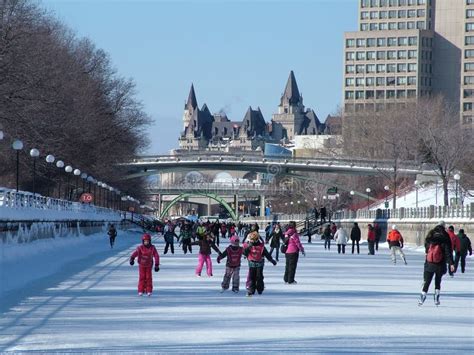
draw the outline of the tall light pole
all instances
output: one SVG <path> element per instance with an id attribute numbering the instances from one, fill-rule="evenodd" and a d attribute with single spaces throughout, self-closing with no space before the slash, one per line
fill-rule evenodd
<path id="1" fill-rule="evenodd" d="M 419 182 L 420 181 L 416 180 L 414 182 L 416 193 L 416 208 L 418 208 L 418 188 Z"/>
<path id="2" fill-rule="evenodd" d="M 73 170 L 72 166 L 69 165 L 65 167 L 65 172 L 67 173 L 66 190 L 66 198 L 69 202 L 70 200 L 70 192 L 69 183 L 70 175 L 69 175 Z"/>
<path id="3" fill-rule="evenodd" d="M 34 148 L 30 150 L 30 155 L 33 159 L 33 197 L 35 197 L 36 189 L 36 161 L 40 154 L 39 150 L 35 148 Z"/>
<path id="4" fill-rule="evenodd" d="M 81 172 L 81 176 L 80 174 L 82 181 L 82 193 L 86 192 L 85 191 L 85 183 L 88 176 L 88 174 L 83 172 L 82 174 Z"/>
<path id="5" fill-rule="evenodd" d="M 54 155 L 48 154 L 45 159 L 47 163 L 47 175 L 48 179 L 47 188 L 47 192 L 48 198 L 50 195 L 50 193 L 49 184 L 50 177 L 49 170 L 50 172 L 49 165 L 50 164 L 54 163 L 55 159 Z M 53 193 L 54 191 L 54 185 L 53 187 Z"/>
<path id="6" fill-rule="evenodd" d="M 386 185 L 384 186 L 385 194 L 385 208 L 388 208 L 389 207 L 388 203 L 388 199 L 389 189 L 390 189 L 388 185 Z"/>
<path id="7" fill-rule="evenodd" d="M 18 192 L 19 188 L 19 153 L 23 148 L 23 142 L 20 140 L 17 139 L 13 142 L 12 147 L 15 151 L 16 149 L 16 192 Z"/>
<path id="8" fill-rule="evenodd" d="M 367 198 L 367 210 L 369 210 L 370 203 L 369 199 L 369 195 L 371 191 L 371 189 L 370 188 L 366 188 Z"/>
<path id="9" fill-rule="evenodd" d="M 454 176 L 455 184 L 455 196 L 456 200 L 455 200 L 456 205 L 458 205 L 458 184 L 461 177 L 460 174 L 456 173 Z"/>
<path id="10" fill-rule="evenodd" d="M 58 190 L 58 198 L 61 199 L 61 174 L 59 175 Z M 56 163 L 56 167 L 60 169 L 61 170 L 64 166 L 64 162 L 62 160 L 58 160 Z"/>

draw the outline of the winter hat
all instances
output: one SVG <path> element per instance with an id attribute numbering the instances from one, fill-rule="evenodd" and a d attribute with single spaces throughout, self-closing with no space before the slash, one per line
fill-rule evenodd
<path id="1" fill-rule="evenodd" d="M 151 242 L 151 235 L 147 233 L 145 233 L 142 237 L 142 241 L 149 240 L 147 241 Z"/>
<path id="2" fill-rule="evenodd" d="M 254 231 L 250 233 L 249 233 L 248 237 L 247 237 L 250 242 L 254 242 L 258 241 L 259 237 L 259 236 L 258 232 Z"/>
<path id="3" fill-rule="evenodd" d="M 397 226 L 396 225 L 392 225 L 392 230 L 396 230 L 397 228 Z"/>
<path id="4" fill-rule="evenodd" d="M 237 246 L 239 245 L 239 237 L 236 235 L 235 235 L 231 237 L 230 240 L 231 244 Z"/>

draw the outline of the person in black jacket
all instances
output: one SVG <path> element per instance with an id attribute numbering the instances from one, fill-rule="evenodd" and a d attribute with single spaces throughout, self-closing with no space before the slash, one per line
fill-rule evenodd
<path id="1" fill-rule="evenodd" d="M 361 231 L 359 227 L 357 222 L 354 222 L 354 225 L 351 231 L 351 235 L 350 236 L 352 243 L 352 254 L 354 254 L 355 246 L 356 244 L 357 246 L 357 254 L 361 253 L 360 252 L 360 249 L 359 244 L 361 237 Z"/>
<path id="2" fill-rule="evenodd" d="M 460 229 L 458 235 L 458 236 L 460 240 L 460 253 L 459 253 L 461 264 L 461 272 L 463 273 L 465 272 L 466 258 L 468 251 L 470 256 L 471 254 L 472 256 L 472 251 L 471 242 L 470 240 L 467 236 L 464 231 L 464 229 Z M 458 261 L 459 261 L 458 257 L 456 257 L 455 264 L 455 273 L 458 266 Z"/>
<path id="3" fill-rule="evenodd" d="M 112 248 L 113 248 L 117 234 L 117 231 L 114 225 L 112 224 L 111 224 L 108 231 L 110 246 Z"/>
<path id="4" fill-rule="evenodd" d="M 270 250 L 269 252 L 271 256 L 273 254 L 273 250 L 276 250 L 276 257 L 275 259 L 278 263 L 279 259 L 279 256 L 280 242 L 284 239 L 280 224 L 278 223 L 277 223 L 274 228 L 271 234 L 270 239 Z"/>
<path id="5" fill-rule="evenodd" d="M 425 239 L 425 245 L 426 257 L 424 267 L 424 272 L 423 276 L 424 280 L 422 291 L 420 296 L 419 305 L 421 306 L 424 302 L 433 276 L 435 276 L 435 288 L 434 299 L 435 305 L 440 305 L 440 292 L 442 276 L 447 272 L 447 268 L 446 264 L 449 264 L 450 272 L 454 271 L 454 264 L 452 256 L 451 241 L 449 236 L 445 229 L 443 220 L 440 224 L 430 231 Z"/>

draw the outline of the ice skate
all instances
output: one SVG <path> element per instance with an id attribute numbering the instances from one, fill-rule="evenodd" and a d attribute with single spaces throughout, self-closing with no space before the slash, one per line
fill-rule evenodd
<path id="1" fill-rule="evenodd" d="M 423 305 L 423 304 L 426 299 L 426 293 L 424 292 L 422 292 L 420 296 L 420 298 L 418 302 L 419 307 L 420 306 Z"/>
<path id="2" fill-rule="evenodd" d="M 222 288 L 220 292 L 221 293 L 223 293 L 227 290 L 224 288 Z"/>
<path id="3" fill-rule="evenodd" d="M 138 296 L 142 296 L 144 294 L 142 292 L 138 292 Z"/>
<path id="4" fill-rule="evenodd" d="M 150 293 L 149 291 L 147 294 L 148 297 L 151 297 L 152 295 L 151 291 Z"/>
<path id="5" fill-rule="evenodd" d="M 434 304 L 437 306 L 441 305 L 440 304 L 440 290 L 435 290 L 434 299 Z"/>

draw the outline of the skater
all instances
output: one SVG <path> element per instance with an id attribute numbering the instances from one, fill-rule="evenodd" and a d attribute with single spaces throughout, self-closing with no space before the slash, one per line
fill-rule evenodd
<path id="1" fill-rule="evenodd" d="M 330 250 L 331 238 L 332 238 L 330 225 L 328 224 L 327 224 L 324 229 L 323 234 L 324 244 L 324 248 Z"/>
<path id="2" fill-rule="evenodd" d="M 391 251 L 391 258 L 393 263 L 396 264 L 396 254 L 398 253 L 404 262 L 405 266 L 407 263 L 405 255 L 402 250 L 404 241 L 402 236 L 400 232 L 397 230 L 396 225 L 392 225 L 392 229 L 389 233 L 387 239 L 388 244 Z"/>
<path id="3" fill-rule="evenodd" d="M 455 266 L 455 270 L 457 270 L 457 266 L 459 262 L 460 258 L 460 240 L 454 231 L 454 226 L 450 225 L 448 228 L 447 232 L 450 238 L 451 243 L 451 247 L 454 255 L 453 256 Z M 454 273 L 449 270 L 448 269 L 449 276 L 453 277 L 455 272 Z"/>
<path id="4" fill-rule="evenodd" d="M 381 238 L 382 230 L 379 224 L 377 223 L 374 224 L 375 236 L 375 250 L 378 251 L 378 249 L 379 243 Z"/>
<path id="5" fill-rule="evenodd" d="M 167 253 L 170 247 L 171 250 L 171 253 L 174 254 L 174 238 L 176 238 L 179 242 L 179 238 L 175 233 L 173 228 L 169 228 L 165 233 L 164 235 L 164 239 L 166 243 L 164 250 L 164 254 L 168 254 Z"/>
<path id="6" fill-rule="evenodd" d="M 468 251 L 470 256 L 472 253 L 471 240 L 468 238 L 464 231 L 464 229 L 460 229 L 459 232 L 458 236 L 460 240 L 460 251 L 459 256 L 461 257 L 458 259 L 456 256 L 455 265 L 455 273 L 458 266 L 458 263 L 460 258 L 461 266 L 461 272 L 463 273 L 465 272 L 466 258 Z"/>
<path id="7" fill-rule="evenodd" d="M 367 239 L 368 243 L 369 255 L 375 255 L 375 246 L 376 236 L 374 226 L 373 228 L 372 224 L 368 224 L 368 234 Z"/>
<path id="8" fill-rule="evenodd" d="M 141 296 L 145 293 L 149 296 L 151 296 L 153 291 L 152 272 L 153 260 L 154 262 L 154 271 L 157 272 L 159 271 L 159 255 L 154 245 L 151 244 L 151 236 L 148 234 L 144 234 L 142 237 L 142 245 L 138 246 L 135 250 L 130 257 L 130 265 L 134 266 L 134 259 L 138 256 L 139 274 L 138 291 L 138 295 Z"/>
<path id="9" fill-rule="evenodd" d="M 296 284 L 295 276 L 299 255 L 299 251 L 305 256 L 304 248 L 300 241 L 299 236 L 296 230 L 296 224 L 294 221 L 290 221 L 288 229 L 285 233 L 285 244 L 287 244 L 287 249 L 285 253 L 286 262 L 285 269 L 284 278 L 284 282 L 290 284 Z"/>
<path id="10" fill-rule="evenodd" d="M 354 224 L 352 228 L 350 237 L 352 242 L 352 254 L 354 254 L 355 246 L 356 244 L 357 246 L 357 254 L 361 253 L 360 252 L 360 249 L 359 244 L 361 237 L 361 232 L 357 222 L 354 222 Z"/>
<path id="11" fill-rule="evenodd" d="M 206 271 L 208 276 L 211 277 L 213 276 L 212 269 L 212 261 L 210 256 L 211 254 L 211 248 L 215 250 L 221 256 L 221 252 L 215 244 L 212 234 L 208 233 L 196 241 L 190 244 L 193 245 L 199 245 L 200 248 L 198 256 L 198 264 L 195 271 L 197 277 L 201 277 L 201 273 L 205 262 L 206 266 Z"/>
<path id="12" fill-rule="evenodd" d="M 327 211 L 325 207 L 321 207 L 320 210 L 320 212 L 321 224 L 326 223 Z"/>
<path id="13" fill-rule="evenodd" d="M 249 282 L 247 296 L 251 296 L 257 291 L 259 295 L 263 293 L 264 287 L 264 280 L 263 271 L 264 261 L 263 257 L 267 258 L 275 266 L 277 263 L 271 256 L 260 239 L 257 231 L 252 231 L 248 237 L 249 241 L 248 245 L 244 249 L 243 254 L 247 257 L 248 261 L 249 271 Z"/>
<path id="14" fill-rule="evenodd" d="M 345 254 L 345 247 L 347 243 L 348 239 L 347 233 L 345 231 L 341 226 L 336 232 L 334 238 L 338 248 L 338 254 L 340 254 L 342 250 L 342 254 Z"/>
<path id="15" fill-rule="evenodd" d="M 192 240 L 192 232 L 191 227 L 189 223 L 185 223 L 185 224 L 181 232 L 180 241 L 180 245 L 182 245 L 182 247 L 184 254 L 187 254 L 187 252 L 192 253 L 192 244 L 191 246 Z"/>
<path id="16" fill-rule="evenodd" d="M 440 304 L 440 293 L 442 276 L 446 273 L 447 269 L 446 264 L 449 264 L 449 268 L 452 273 L 454 270 L 454 265 L 452 257 L 451 242 L 448 234 L 445 229 L 443 220 L 436 227 L 429 232 L 425 240 L 425 249 L 426 255 L 424 267 L 424 272 L 423 276 L 424 280 L 422 291 L 420 296 L 419 305 L 421 306 L 424 302 L 433 276 L 435 276 L 435 286 L 434 301 L 437 306 Z"/>
<path id="17" fill-rule="evenodd" d="M 280 242 L 283 238 L 283 234 L 279 223 L 277 223 L 271 234 L 270 241 L 270 255 L 272 255 L 274 249 L 276 251 L 276 255 L 275 259 L 278 263 L 279 260 Z"/>
<path id="18" fill-rule="evenodd" d="M 235 235 L 230 238 L 231 245 L 226 248 L 222 254 L 217 257 L 218 264 L 223 258 L 227 257 L 226 268 L 225 274 L 223 280 L 221 284 L 222 290 L 221 292 L 223 292 L 229 288 L 230 281 L 232 277 L 232 291 L 236 293 L 239 292 L 240 276 L 240 272 L 241 260 L 243 252 L 243 247 L 239 247 L 239 239 L 237 235 Z"/>
<path id="19" fill-rule="evenodd" d="M 110 247 L 113 248 L 115 241 L 115 239 L 117 235 L 117 231 L 114 225 L 115 224 L 111 224 L 107 233 L 109 236 Z"/>

